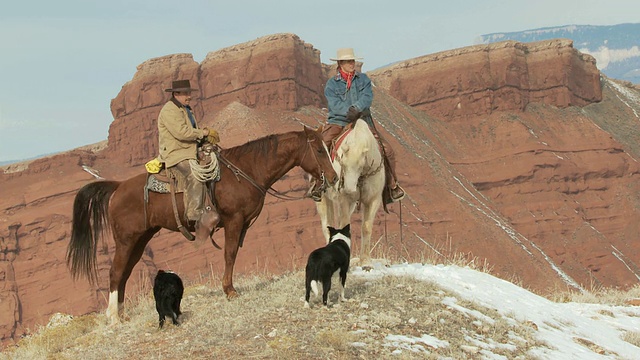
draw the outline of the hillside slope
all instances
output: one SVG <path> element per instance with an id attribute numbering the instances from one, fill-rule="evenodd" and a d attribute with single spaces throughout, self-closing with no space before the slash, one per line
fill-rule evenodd
<path id="1" fill-rule="evenodd" d="M 242 300 L 228 302 L 215 282 L 188 286 L 181 307 L 184 314 L 179 319 L 180 327 L 167 322 L 163 329 L 158 329 L 158 318 L 150 291 L 136 300 L 134 307 L 128 311 L 128 322 L 107 328 L 104 314 L 93 314 L 73 318 L 64 314 L 54 314 L 48 325 L 20 342 L 18 347 L 8 349 L 0 358 L 23 359 L 129 359 L 133 358 L 156 359 L 178 358 L 201 359 L 223 358 L 292 359 L 321 359 L 387 358 L 412 359 L 470 359 L 481 358 L 504 359 L 634 359 L 640 349 L 640 308 L 624 304 L 625 294 L 620 294 L 609 304 L 576 302 L 559 303 L 545 299 L 508 282 L 469 268 L 452 265 L 394 264 L 387 267 L 378 262 L 370 272 L 355 266 L 347 277 L 346 302 L 337 303 L 338 290 L 329 293 L 330 308 L 324 308 L 319 298 L 311 298 L 311 309 L 304 308 L 304 272 L 297 270 L 278 276 L 239 277 L 238 285 L 244 294 Z"/>

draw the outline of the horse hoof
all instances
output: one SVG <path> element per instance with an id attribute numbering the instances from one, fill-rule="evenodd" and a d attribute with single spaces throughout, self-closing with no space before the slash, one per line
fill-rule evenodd
<path id="1" fill-rule="evenodd" d="M 107 326 L 111 328 L 117 326 L 121 324 L 121 321 L 119 317 L 113 318 L 114 317 L 109 317 L 107 323 L 108 321 L 108 325 Z"/>

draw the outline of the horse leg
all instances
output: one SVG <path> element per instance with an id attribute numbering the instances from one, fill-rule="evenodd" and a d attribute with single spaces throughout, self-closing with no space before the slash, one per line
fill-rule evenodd
<path id="1" fill-rule="evenodd" d="M 354 210 L 355 210 L 356 202 L 345 196 L 337 199 L 337 206 L 333 206 L 337 210 L 336 228 L 342 228 L 348 224 L 350 224 L 350 220 Z"/>
<path id="2" fill-rule="evenodd" d="M 158 230 L 153 231 L 148 231 L 141 235 L 134 235 L 126 237 L 114 236 L 116 243 L 116 249 L 112 265 L 110 271 L 110 286 L 109 303 L 106 314 L 110 324 L 114 324 L 119 323 L 124 311 L 124 303 L 126 283 L 134 267 L 140 259 L 147 244 L 151 238 Z M 131 239 L 137 239 L 136 241 L 126 240 L 126 238 Z"/>
<path id="3" fill-rule="evenodd" d="M 118 289 L 112 290 L 110 285 L 109 301 L 108 306 L 106 312 L 106 316 L 108 321 L 110 325 L 114 325 L 120 322 L 118 316 L 120 309 L 119 310 L 120 304 L 118 304 Z"/>
<path id="4" fill-rule="evenodd" d="M 322 232 L 325 238 L 326 243 L 330 242 L 329 241 L 329 232 L 327 227 L 329 219 L 333 220 L 333 210 L 331 209 L 332 203 L 331 201 L 327 199 L 327 195 L 324 195 L 320 202 L 316 202 L 317 211 L 320 216 Z"/>
<path id="5" fill-rule="evenodd" d="M 381 203 L 381 197 L 378 196 L 363 204 L 362 222 L 361 233 L 361 254 L 362 264 L 368 264 L 371 260 L 371 242 L 370 244 L 372 233 L 373 223 L 375 215 Z"/>
<path id="6" fill-rule="evenodd" d="M 239 295 L 233 286 L 233 274 L 234 266 L 239 248 L 241 237 L 246 231 L 244 223 L 242 218 L 239 216 L 225 223 L 225 246 L 224 244 L 225 269 L 222 282 L 224 292 L 229 300 Z"/>
<path id="7" fill-rule="evenodd" d="M 114 232 L 114 238 L 116 246 L 114 257 L 111 266 L 109 276 L 110 280 L 109 289 L 109 303 L 106 312 L 106 316 L 111 326 L 120 322 L 119 314 L 123 311 L 123 305 L 119 299 L 124 297 L 120 295 L 119 291 L 121 278 L 132 250 L 132 242 L 128 237 L 119 235 Z"/>

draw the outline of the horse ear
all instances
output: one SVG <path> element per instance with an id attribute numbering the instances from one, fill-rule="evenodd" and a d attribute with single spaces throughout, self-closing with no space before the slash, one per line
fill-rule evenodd
<path id="1" fill-rule="evenodd" d="M 303 125 L 303 129 L 305 133 L 307 136 L 308 137 L 309 137 L 311 130 L 311 128 L 309 126 L 305 125 Z"/>
<path id="2" fill-rule="evenodd" d="M 311 140 L 315 138 L 317 136 L 321 138 L 322 138 L 322 132 L 323 128 L 321 125 L 318 129 L 314 130 L 310 127 L 306 125 L 303 125 L 303 127 L 308 139 Z"/>

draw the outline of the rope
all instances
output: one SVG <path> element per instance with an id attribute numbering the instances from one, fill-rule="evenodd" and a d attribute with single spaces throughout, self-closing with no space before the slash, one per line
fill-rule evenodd
<path id="1" fill-rule="evenodd" d="M 191 169 L 192 174 L 196 180 L 203 183 L 212 180 L 219 180 L 220 170 L 218 164 L 218 160 L 214 151 L 209 154 L 211 161 L 204 165 L 200 165 L 197 160 L 191 159 L 189 162 Z"/>

